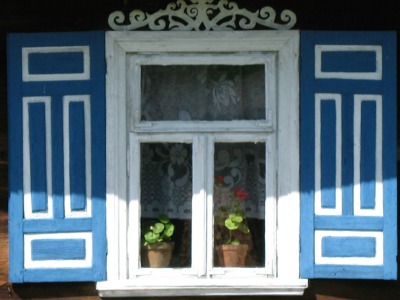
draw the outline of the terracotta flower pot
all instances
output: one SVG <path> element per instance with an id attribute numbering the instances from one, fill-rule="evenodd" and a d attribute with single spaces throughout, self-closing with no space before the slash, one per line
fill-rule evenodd
<path id="1" fill-rule="evenodd" d="M 241 267 L 245 266 L 246 259 L 248 250 L 248 244 L 230 245 L 225 244 L 217 246 L 217 250 L 218 258 L 220 265 L 226 267 Z"/>
<path id="2" fill-rule="evenodd" d="M 143 248 L 142 255 L 142 265 L 147 266 L 153 268 L 161 268 L 168 267 L 170 263 L 172 255 L 172 252 L 174 248 L 174 243 L 161 242 L 154 244 L 148 245 Z"/>

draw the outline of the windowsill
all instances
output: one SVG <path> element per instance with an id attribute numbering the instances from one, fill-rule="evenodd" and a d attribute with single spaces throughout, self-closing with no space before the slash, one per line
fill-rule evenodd
<path id="1" fill-rule="evenodd" d="M 100 297 L 131 297 L 154 296 L 187 296 L 248 295 L 302 295 L 309 284 L 307 279 L 301 279 L 286 280 L 280 279 L 256 280 L 252 279 L 246 280 L 242 279 L 217 280 L 219 279 L 190 279 L 177 281 L 176 279 L 168 280 L 164 279 L 157 282 L 147 279 L 122 280 L 118 281 L 106 281 L 97 283 L 97 289 Z"/>

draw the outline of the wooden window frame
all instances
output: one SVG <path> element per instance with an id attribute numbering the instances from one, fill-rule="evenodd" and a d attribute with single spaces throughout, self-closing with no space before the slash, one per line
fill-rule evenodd
<path id="1" fill-rule="evenodd" d="M 307 280 L 299 278 L 300 232 L 299 154 L 299 72 L 298 67 L 299 45 L 299 31 L 240 31 L 238 32 L 106 32 L 107 81 L 107 198 L 106 202 L 108 251 L 107 262 L 107 281 L 97 283 L 97 287 L 101 296 L 157 296 L 162 290 L 164 295 L 235 295 L 302 294 L 307 285 Z M 278 153 L 275 163 L 277 172 L 275 182 L 276 193 L 275 236 L 275 258 L 269 267 L 268 278 L 264 276 L 259 277 L 254 273 L 245 280 L 236 273 L 214 276 L 204 275 L 204 265 L 197 266 L 190 278 L 179 280 L 153 280 L 164 276 L 155 272 L 150 276 L 133 277 L 128 252 L 130 247 L 126 232 L 132 232 L 128 220 L 129 210 L 129 174 L 131 167 L 127 163 L 132 149 L 129 149 L 129 130 L 130 126 L 127 114 L 131 109 L 127 100 L 129 94 L 128 73 L 130 56 L 154 54 L 167 55 L 193 54 L 207 56 L 209 53 L 242 57 L 256 53 L 271 53 L 275 55 L 277 80 L 276 89 L 276 107 L 273 108 L 275 125 L 268 121 L 258 128 L 259 132 L 276 131 L 276 140 L 274 148 L 266 150 Z M 133 127 L 144 133 L 153 130 L 135 123 Z M 210 127 L 205 125 L 203 130 L 210 131 Z"/>

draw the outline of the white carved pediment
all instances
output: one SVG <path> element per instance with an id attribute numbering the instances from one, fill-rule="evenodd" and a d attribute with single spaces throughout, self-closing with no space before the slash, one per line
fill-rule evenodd
<path id="1" fill-rule="evenodd" d="M 253 12 L 243 8 L 239 8 L 237 3 L 227 0 L 178 0 L 175 2 L 169 3 L 165 9 L 161 9 L 152 14 L 138 10 L 132 10 L 129 14 L 129 20 L 126 20 L 125 14 L 121 11 L 116 11 L 110 14 L 108 20 L 109 25 L 113 30 L 124 31 L 137 30 L 143 28 L 148 28 L 155 31 L 164 30 L 199 31 L 222 30 L 246 30 L 253 29 L 257 26 L 273 29 L 287 30 L 293 28 L 297 20 L 296 15 L 290 10 L 283 10 L 280 14 L 280 20 L 277 20 L 277 15 L 275 10 L 271 7 L 267 6 Z"/>

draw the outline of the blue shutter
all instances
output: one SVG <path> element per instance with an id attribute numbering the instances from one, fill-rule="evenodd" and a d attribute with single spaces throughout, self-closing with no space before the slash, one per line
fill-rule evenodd
<path id="1" fill-rule="evenodd" d="M 9 206 L 10 282 L 81 281 L 96 281 L 105 279 L 106 259 L 105 210 L 105 66 L 104 32 L 83 32 L 78 33 L 12 34 L 8 35 L 8 80 L 9 144 Z"/>
<path id="2" fill-rule="evenodd" d="M 318 32 L 306 31 L 301 33 L 301 224 L 301 277 L 306 278 L 358 278 L 395 279 L 397 275 L 397 229 L 396 126 L 396 32 Z"/>

